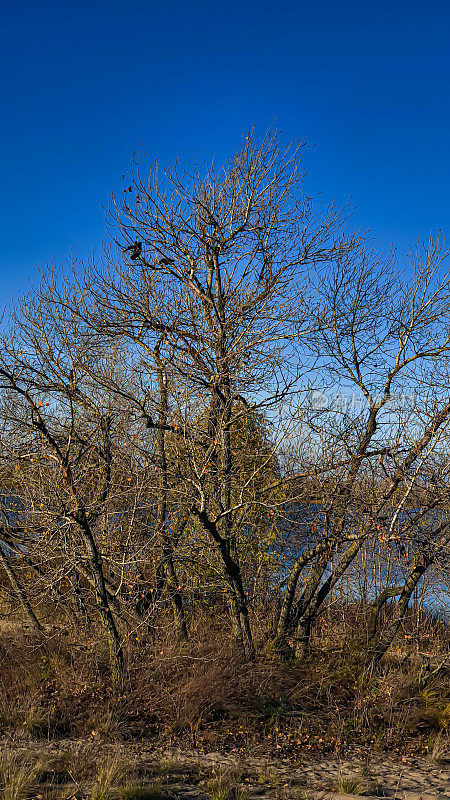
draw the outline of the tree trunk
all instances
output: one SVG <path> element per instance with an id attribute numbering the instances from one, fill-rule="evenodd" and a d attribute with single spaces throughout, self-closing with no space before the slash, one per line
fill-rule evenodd
<path id="1" fill-rule="evenodd" d="M 165 581 L 172 608 L 175 623 L 179 639 L 187 642 L 188 636 L 183 603 L 179 589 L 179 583 L 176 573 L 173 556 L 173 548 L 171 539 L 166 530 L 167 518 L 168 467 L 166 449 L 166 434 L 168 407 L 167 375 L 157 346 L 154 350 L 154 355 L 156 366 L 159 395 L 158 427 L 156 432 L 157 480 L 157 510 L 156 531 L 162 553 L 162 563 Z"/>
<path id="2" fill-rule="evenodd" d="M 376 666 L 387 651 L 392 643 L 408 607 L 409 601 L 419 582 L 429 567 L 435 561 L 436 555 L 449 545 L 450 541 L 450 526 L 448 522 L 444 522 L 441 527 L 443 533 L 432 546 L 432 552 L 426 552 L 422 553 L 418 556 L 412 569 L 403 586 L 400 597 L 385 631 L 371 653 L 371 662 L 373 666 Z"/>
<path id="3" fill-rule="evenodd" d="M 402 593 L 402 587 L 395 587 L 391 588 L 387 587 L 381 593 L 372 604 L 368 625 L 368 641 L 371 642 L 375 637 L 377 632 L 378 620 L 381 610 L 389 598 L 396 597 Z"/>
<path id="4" fill-rule="evenodd" d="M 247 599 L 243 585 L 241 573 L 238 562 L 232 556 L 230 552 L 229 542 L 222 540 L 220 550 L 224 567 L 224 574 L 229 587 L 229 605 L 234 636 L 239 648 L 242 652 L 245 660 L 252 660 L 255 655 L 252 633 L 249 619 Z"/>
<path id="5" fill-rule="evenodd" d="M 328 560 L 328 553 L 324 553 L 320 558 L 312 572 L 302 595 L 297 602 L 291 621 L 291 630 L 295 630 L 295 657 L 301 661 L 308 653 L 312 626 L 315 617 L 315 612 L 310 610 L 310 604 L 319 585 L 327 566 Z"/>
<path id="6" fill-rule="evenodd" d="M 19 581 L 15 573 L 4 552 L 2 543 L 0 543 L 0 559 L 19 603 L 33 628 L 38 631 L 42 632 L 42 627 L 33 610 L 24 590 Z"/>
<path id="7" fill-rule="evenodd" d="M 249 618 L 247 601 L 238 560 L 233 558 L 230 552 L 229 542 L 222 538 L 214 521 L 210 519 L 206 510 L 194 507 L 193 511 L 206 531 L 217 544 L 222 563 L 224 577 L 227 585 L 228 602 L 234 638 L 245 660 L 253 660 L 255 652 Z"/>
<path id="8" fill-rule="evenodd" d="M 326 544 L 320 544 L 300 556 L 296 561 L 288 578 L 277 623 L 276 632 L 276 640 L 281 640 L 287 633 L 291 625 L 292 609 L 299 578 L 303 569 L 314 557 L 327 548 Z"/>
<path id="9" fill-rule="evenodd" d="M 415 588 L 431 562 L 427 563 L 425 559 L 420 563 L 416 564 L 404 584 L 400 598 L 393 612 L 393 616 L 389 621 L 380 639 L 371 652 L 370 659 L 373 666 L 377 665 L 390 647 L 394 639 L 403 618 L 408 607 L 409 601 Z"/>
<path id="10" fill-rule="evenodd" d="M 297 615 L 296 634 L 296 639 L 298 638 L 299 646 L 296 645 L 296 657 L 300 659 L 304 657 L 308 649 L 312 626 L 323 603 L 353 561 L 360 549 L 362 542 L 357 540 L 344 554 L 325 582 L 318 589 L 320 580 L 326 566 L 319 562 L 317 569 L 313 571 L 310 581 L 312 585 L 307 584 L 305 597 L 302 605 L 302 598 L 300 598 Z"/>
<path id="11" fill-rule="evenodd" d="M 311 635 L 311 631 L 313 619 L 311 615 L 305 615 L 298 624 L 296 633 L 295 656 L 299 661 L 303 661 L 308 654 Z"/>
<path id="12" fill-rule="evenodd" d="M 63 474 L 75 504 L 75 510 L 72 515 L 74 521 L 78 524 L 85 548 L 88 555 L 88 561 L 92 576 L 92 584 L 94 588 L 99 616 L 109 644 L 111 675 L 114 685 L 121 686 L 123 682 L 124 666 L 123 650 L 120 638 L 111 609 L 102 564 L 102 560 L 93 535 L 83 506 L 79 501 L 74 488 L 70 466 L 63 467 Z"/>
<path id="13" fill-rule="evenodd" d="M 85 540 L 88 545 L 90 550 L 90 564 L 92 571 L 99 616 L 107 637 L 109 645 L 110 655 L 111 674 L 113 682 L 116 686 L 121 686 L 123 681 L 124 667 L 124 662 L 123 651 L 121 641 L 109 603 L 100 556 L 91 534 Z"/>

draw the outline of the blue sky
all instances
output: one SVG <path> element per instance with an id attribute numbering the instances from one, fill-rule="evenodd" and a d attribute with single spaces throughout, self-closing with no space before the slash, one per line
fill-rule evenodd
<path id="1" fill-rule="evenodd" d="M 343 202 L 351 197 L 356 225 L 368 227 L 382 245 L 397 244 L 401 259 L 418 237 L 426 237 L 431 230 L 450 232 L 450 7 L 449 3 L 363 2 L 234 2 L 148 2 L 16 0 L 2 4 L 1 17 L 1 128 L 0 300 L 2 304 L 38 280 L 38 270 L 47 262 L 61 263 L 72 250 L 84 258 L 101 247 L 104 231 L 102 205 L 119 185 L 134 152 L 139 148 L 166 163 L 177 156 L 224 159 L 238 148 L 244 133 L 254 123 L 262 133 L 275 122 L 286 138 L 305 136 L 313 147 L 306 157 L 308 191 Z"/>

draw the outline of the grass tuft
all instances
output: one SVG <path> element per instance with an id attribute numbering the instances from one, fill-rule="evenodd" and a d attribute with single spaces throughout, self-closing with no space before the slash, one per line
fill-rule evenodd
<path id="1" fill-rule="evenodd" d="M 98 768 L 97 775 L 92 785 L 91 792 L 91 800 L 109 800 L 113 797 L 117 797 L 119 793 L 124 780 L 130 777 L 131 768 L 122 760 L 112 754 L 105 757 Z"/>
<path id="2" fill-rule="evenodd" d="M 161 788 L 161 784 L 157 782 L 149 786 L 144 786 L 140 783 L 130 783 L 120 787 L 118 794 L 119 800 L 161 800 L 162 796 Z"/>
<path id="3" fill-rule="evenodd" d="M 225 771 L 220 773 L 215 777 L 209 779 L 206 784 L 206 790 L 209 800 L 246 800 L 247 796 L 247 791 L 240 784 L 241 775 L 232 771 Z"/>
<path id="4" fill-rule="evenodd" d="M 0 755 L 0 787 L 2 800 L 26 800 L 30 792 L 35 785 L 38 777 L 43 768 L 40 762 L 31 763 L 24 753 L 18 752 L 14 752 L 9 749 L 4 749 Z"/>
<path id="5" fill-rule="evenodd" d="M 367 790 L 367 782 L 360 776 L 349 776 L 339 775 L 332 790 L 338 793 L 344 794 L 363 795 Z"/>

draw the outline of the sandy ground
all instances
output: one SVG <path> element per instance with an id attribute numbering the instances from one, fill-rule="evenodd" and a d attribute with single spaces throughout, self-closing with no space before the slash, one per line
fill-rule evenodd
<path id="1" fill-rule="evenodd" d="M 377 754 L 367 754 L 363 757 L 328 757 L 318 760 L 303 758 L 293 762 L 256 755 L 228 754 L 175 749 L 156 749 L 147 742 L 110 744 L 103 742 L 85 742 L 70 740 L 47 742 L 28 741 L 14 742 L 3 740 L 0 747 L 16 750 L 55 762 L 71 753 L 72 762 L 83 768 L 83 761 L 94 756 L 96 765 L 116 759 L 125 765 L 129 764 L 129 775 L 134 774 L 137 766 L 141 774 L 151 776 L 151 783 L 158 786 L 153 798 L 171 798 L 175 800 L 205 800 L 211 796 L 211 782 L 227 774 L 242 788 L 242 798 L 249 800 L 332 800 L 357 797 L 376 798 L 384 797 L 399 800 L 450 800 L 450 753 L 442 753 L 438 763 L 426 758 L 389 757 Z M 88 796 L 81 785 L 63 786 L 49 794 L 44 791 L 34 797 L 56 800 L 80 799 Z"/>

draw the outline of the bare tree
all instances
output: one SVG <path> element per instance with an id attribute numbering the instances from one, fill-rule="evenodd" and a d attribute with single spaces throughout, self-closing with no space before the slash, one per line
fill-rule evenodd
<path id="1" fill-rule="evenodd" d="M 450 297 L 450 280 L 445 265 L 447 254 L 432 238 L 427 247 L 418 251 L 411 278 L 404 276 L 401 284 L 386 263 L 360 258 L 339 264 L 334 272 L 323 275 L 318 286 L 320 300 L 309 338 L 313 350 L 320 356 L 319 385 L 333 394 L 353 391 L 353 401 L 344 405 L 313 410 L 309 424 L 316 437 L 318 453 L 322 449 L 322 472 L 325 476 L 320 504 L 322 518 L 313 547 L 301 554 L 290 576 L 277 631 L 278 641 L 294 638 L 296 655 L 302 658 L 307 651 L 312 626 L 329 595 L 350 568 L 364 543 L 378 531 L 388 531 L 389 538 L 402 544 L 402 540 L 436 504 L 436 492 L 430 491 L 412 516 L 406 517 L 401 509 L 410 508 L 418 478 L 435 450 L 439 450 L 449 420 L 450 406 L 445 380 L 438 386 L 437 363 L 445 374 L 450 343 L 448 318 Z M 416 566 L 399 602 L 397 612 L 401 617 L 415 584 L 425 570 L 424 552 L 418 550 L 421 567 Z M 313 558 L 313 566 L 302 591 L 294 604 L 293 599 L 302 570 Z M 428 546 L 442 533 L 432 524 L 429 528 Z M 406 410 L 395 405 L 395 392 L 406 401 Z M 311 477 L 318 471 L 315 464 Z"/>
<path id="2" fill-rule="evenodd" d="M 60 572 L 60 579 L 75 567 L 84 574 L 93 588 L 98 614 L 110 646 L 112 674 L 116 682 L 121 683 L 123 671 L 123 654 L 121 640 L 112 609 L 114 602 L 105 574 L 103 554 L 105 532 L 105 517 L 114 489 L 112 455 L 112 433 L 114 417 L 107 399 L 100 400 L 93 387 L 83 382 L 82 358 L 74 327 L 68 330 L 64 317 L 51 314 L 52 309 L 41 302 L 39 296 L 34 303 L 30 296 L 17 316 L 11 332 L 4 337 L 0 367 L 0 375 L 4 398 L 2 412 L 4 421 L 2 442 L 3 450 L 23 475 L 23 483 L 19 493 L 21 517 L 27 521 L 24 530 L 28 535 L 24 543 L 29 554 L 40 547 L 48 564 L 52 558 Z"/>
<path id="3" fill-rule="evenodd" d="M 346 235 L 340 216 L 333 207 L 318 213 L 303 192 L 302 145 L 282 147 L 274 134 L 259 142 L 250 133 L 239 153 L 219 172 L 212 166 L 180 173 L 178 167 L 160 172 L 156 166 L 145 177 L 136 163 L 123 199 L 113 199 L 110 216 L 113 244 L 107 254 L 108 266 L 88 271 L 84 284 L 78 286 L 77 312 L 98 336 L 127 338 L 136 352 L 155 353 L 157 347 L 162 364 L 170 352 L 172 380 L 184 383 L 185 411 L 174 410 L 171 422 L 162 396 L 157 419 L 146 413 L 144 393 L 140 401 L 147 427 L 159 432 L 160 449 L 166 433 L 180 437 L 184 449 L 190 450 L 189 511 L 213 542 L 221 559 L 235 637 L 246 656 L 252 657 L 254 650 L 236 536 L 250 505 L 243 482 L 240 501 L 233 499 L 234 458 L 231 442 L 238 415 L 232 415 L 237 402 L 253 411 L 273 408 L 291 393 L 305 367 L 292 359 L 299 322 L 305 317 L 304 295 L 309 265 L 342 259 L 357 246 L 356 238 Z M 197 435 L 193 406 L 197 403 L 197 411 L 208 409 L 203 428 Z M 251 502 L 264 503 L 263 492 Z M 161 477 L 160 493 L 167 490 Z"/>
<path id="4" fill-rule="evenodd" d="M 0 533 L 1 565 L 17 603 L 34 627 L 42 627 L 44 595 L 79 622 L 100 621 L 110 646 L 112 673 L 119 685 L 124 673 L 124 638 L 139 625 L 153 632 L 166 622 L 185 644 L 192 629 L 189 592 L 200 589 L 214 596 L 217 616 L 226 607 L 235 641 L 246 659 L 255 657 L 252 609 L 276 608 L 272 634 L 279 654 L 304 658 L 317 622 L 340 589 L 350 598 L 359 582 L 370 611 L 366 647 L 374 664 L 386 653 L 422 578 L 444 563 L 448 547 L 448 472 L 446 465 L 450 403 L 448 379 L 450 284 L 445 252 L 434 239 L 416 253 L 409 273 L 399 278 L 393 258 L 372 252 L 362 236 L 350 235 L 336 208 L 316 209 L 303 190 L 302 144 L 283 148 L 275 134 L 260 141 L 251 133 L 236 156 L 219 171 L 213 166 L 161 170 L 134 164 L 123 197 L 111 199 L 110 238 L 102 263 L 93 263 L 80 275 L 79 265 L 63 282 L 53 273 L 24 301 L 3 338 L 0 358 L 3 492 L 16 492 L 19 502 L 13 514 L 4 500 Z M 369 587 L 366 574 L 376 560 L 380 578 Z M 31 570 L 36 583 L 24 580 L 24 564 Z M 398 569 L 397 560 L 407 550 L 408 558 Z M 387 616 L 385 603 L 398 597 Z"/>

